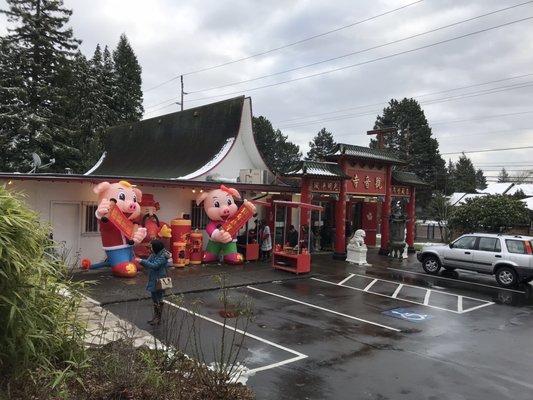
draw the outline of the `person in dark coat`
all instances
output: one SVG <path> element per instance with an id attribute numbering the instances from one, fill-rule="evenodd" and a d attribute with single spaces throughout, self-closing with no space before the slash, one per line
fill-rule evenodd
<path id="1" fill-rule="evenodd" d="M 166 250 L 162 241 L 156 239 L 151 241 L 152 254 L 146 259 L 137 259 L 138 262 L 145 268 L 149 270 L 148 284 L 145 289 L 151 293 L 153 304 L 153 319 L 147 322 L 151 325 L 157 325 L 161 322 L 161 318 L 163 309 L 163 300 L 164 290 L 157 290 L 157 283 L 158 280 L 167 276 L 167 269 L 169 253 Z"/>
<path id="2" fill-rule="evenodd" d="M 287 236 L 287 240 L 290 246 L 294 248 L 295 247 L 298 245 L 298 233 L 295 229 L 294 225 L 290 225 L 289 228 Z"/>

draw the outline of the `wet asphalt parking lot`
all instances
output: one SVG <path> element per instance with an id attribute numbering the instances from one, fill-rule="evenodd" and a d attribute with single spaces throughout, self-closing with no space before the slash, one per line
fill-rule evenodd
<path id="1" fill-rule="evenodd" d="M 511 290 L 499 288 L 491 278 L 465 272 L 446 274 L 436 277 L 425 275 L 416 263 L 402 264 L 387 263 L 378 267 L 359 267 L 323 259 L 317 273 L 303 279 L 256 284 L 229 289 L 230 303 L 236 303 L 242 298 L 250 299 L 254 318 L 227 318 L 225 327 L 221 314 L 220 291 L 214 290 L 185 294 L 182 300 L 168 297 L 165 312 L 166 323 L 152 332 L 161 340 L 179 344 L 188 354 L 197 355 L 199 346 L 203 349 L 201 358 L 208 364 L 218 359 L 223 340 L 227 349 L 233 345 L 241 347 L 236 359 L 248 368 L 248 383 L 254 390 L 259 399 L 533 399 L 533 286 L 527 285 Z M 145 329 L 151 312 L 149 299 L 105 305 L 109 310 Z M 196 340 L 191 339 L 190 330 L 195 326 Z"/>

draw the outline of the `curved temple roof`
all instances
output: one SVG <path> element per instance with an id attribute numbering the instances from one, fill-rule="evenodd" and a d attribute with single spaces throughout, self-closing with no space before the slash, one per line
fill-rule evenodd
<path id="1" fill-rule="evenodd" d="M 239 133 L 244 101 L 244 96 L 239 97 L 133 123 L 118 126 L 108 129 L 104 144 L 105 152 L 97 163 L 86 175 L 101 176 L 105 175 L 120 176 L 130 176 L 165 179 L 192 179 L 211 170 L 229 153 Z"/>

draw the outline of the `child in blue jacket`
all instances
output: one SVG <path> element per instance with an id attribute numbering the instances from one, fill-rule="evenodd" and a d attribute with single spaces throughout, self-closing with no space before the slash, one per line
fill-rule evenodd
<path id="1" fill-rule="evenodd" d="M 157 290 L 157 283 L 158 280 L 167 276 L 167 267 L 169 254 L 166 250 L 162 241 L 158 240 L 152 240 L 151 243 L 152 254 L 146 259 L 137 259 L 138 262 L 145 268 L 149 270 L 149 275 L 147 287 L 145 289 L 151 293 L 153 304 L 153 319 L 147 322 L 151 325 L 157 325 L 161 322 L 161 318 L 163 309 L 163 300 L 164 290 Z"/>

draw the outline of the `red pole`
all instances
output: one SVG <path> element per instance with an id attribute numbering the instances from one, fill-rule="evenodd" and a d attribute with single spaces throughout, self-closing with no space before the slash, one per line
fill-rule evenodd
<path id="1" fill-rule="evenodd" d="M 336 202 L 335 207 L 335 250 L 333 256 L 334 259 L 342 260 L 346 260 L 346 248 L 345 231 L 346 209 L 346 196 L 347 184 L 345 179 L 340 182 L 340 189 L 339 198 Z"/>
<path id="2" fill-rule="evenodd" d="M 415 189 L 413 186 L 411 189 L 409 202 L 407 206 L 407 227 L 406 242 L 408 246 L 408 252 L 414 253 L 415 224 L 416 217 L 415 212 Z"/>
<path id="3" fill-rule="evenodd" d="M 381 247 L 378 253 L 382 255 L 387 255 L 389 252 L 389 220 L 391 212 L 392 185 L 392 171 L 391 166 L 387 166 L 386 173 L 386 184 L 385 188 L 386 190 L 385 197 L 384 201 L 382 205 L 381 224 Z"/>
<path id="4" fill-rule="evenodd" d="M 301 203 L 311 203 L 311 198 L 310 187 L 311 183 L 309 179 L 304 177 L 302 178 L 301 197 Z M 300 226 L 307 225 L 310 229 L 310 211 L 307 209 L 301 209 L 301 215 Z"/>

